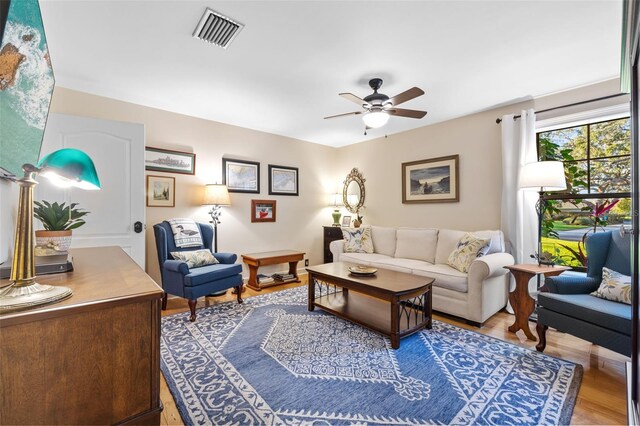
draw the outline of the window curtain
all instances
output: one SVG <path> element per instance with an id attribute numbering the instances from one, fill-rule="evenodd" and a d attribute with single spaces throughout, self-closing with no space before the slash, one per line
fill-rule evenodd
<path id="1" fill-rule="evenodd" d="M 538 220 L 535 207 L 538 197 L 538 192 L 529 190 L 522 190 L 518 188 L 520 170 L 524 164 L 537 161 L 536 135 L 535 128 L 535 113 L 533 109 L 522 110 L 520 119 L 514 121 L 514 115 L 506 115 L 502 117 L 502 164 L 503 176 L 501 222 L 501 228 L 505 236 L 508 251 L 514 256 L 516 263 L 536 263 L 536 259 L 531 259 L 530 255 L 537 251 L 537 238 Z"/>

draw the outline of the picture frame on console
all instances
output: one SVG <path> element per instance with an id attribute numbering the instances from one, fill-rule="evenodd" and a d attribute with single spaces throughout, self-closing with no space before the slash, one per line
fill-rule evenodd
<path id="1" fill-rule="evenodd" d="M 171 177 L 151 175 L 147 175 L 146 180 L 147 193 L 146 200 L 147 198 L 146 206 L 151 207 L 175 207 L 175 178 Z"/>
<path id="2" fill-rule="evenodd" d="M 455 202 L 459 202 L 459 155 L 452 155 L 403 163 L 402 164 L 402 203 L 424 203 Z"/>
<path id="3" fill-rule="evenodd" d="M 349 227 L 351 222 L 351 216 L 349 215 L 344 215 L 342 219 L 342 227 Z"/>
<path id="4" fill-rule="evenodd" d="M 223 177 L 221 182 L 227 186 L 228 192 L 245 193 L 260 193 L 260 163 L 251 161 L 223 158 L 222 163 Z"/>
<path id="5" fill-rule="evenodd" d="M 276 200 L 251 200 L 251 222 L 276 222 Z"/>
<path id="6" fill-rule="evenodd" d="M 192 153 L 165 149 L 150 147 L 145 147 L 145 170 L 172 173 L 177 173 L 191 175 L 195 175 L 196 158 L 196 154 Z"/>
<path id="7" fill-rule="evenodd" d="M 298 196 L 298 168 L 292 167 L 272 165 L 268 164 L 269 195 L 281 195 Z"/>

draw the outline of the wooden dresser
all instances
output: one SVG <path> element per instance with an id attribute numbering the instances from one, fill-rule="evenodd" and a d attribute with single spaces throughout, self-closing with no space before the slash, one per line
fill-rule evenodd
<path id="1" fill-rule="evenodd" d="M 324 263 L 330 263 L 334 260 L 329 246 L 332 241 L 339 240 L 343 239 L 342 228 L 337 226 L 324 226 L 323 238 L 324 256 Z"/>
<path id="2" fill-rule="evenodd" d="M 0 424 L 159 424 L 162 407 L 159 396 L 160 374 L 159 360 L 161 288 L 119 247 L 72 249 L 74 272 L 41 276 L 37 282 L 70 287 L 74 295 L 62 302 L 33 309 L 0 315 Z M 8 280 L 1 280 L 0 285 L 6 285 Z"/>

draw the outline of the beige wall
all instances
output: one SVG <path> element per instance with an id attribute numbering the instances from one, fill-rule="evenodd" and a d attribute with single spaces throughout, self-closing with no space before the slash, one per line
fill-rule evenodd
<path id="1" fill-rule="evenodd" d="M 467 230 L 496 229 L 500 228 L 502 179 L 501 154 L 501 126 L 496 123 L 496 118 L 506 114 L 519 114 L 522 109 L 532 108 L 539 110 L 619 93 L 619 80 L 611 80 L 606 82 L 525 102 L 486 111 L 357 144 L 341 148 L 338 163 L 338 174 L 344 178 L 352 167 L 358 167 L 366 179 L 366 197 L 363 223 L 390 226 L 414 226 L 448 228 Z M 401 163 L 450 155 L 459 154 L 460 201 L 453 203 L 402 204 L 401 178 Z M 620 98 L 539 114 L 537 118 L 542 119 L 627 102 L 627 98 Z"/>
<path id="2" fill-rule="evenodd" d="M 223 208 L 218 241 L 218 250 L 233 252 L 238 254 L 279 249 L 291 249 L 305 251 L 312 264 L 322 263 L 321 226 L 329 222 L 331 209 L 327 206 L 328 193 L 334 191 L 339 178 L 333 174 L 337 151 L 333 148 L 275 135 L 209 121 L 56 87 L 51 108 L 52 112 L 139 123 L 145 124 L 146 145 L 196 153 L 196 176 L 156 172 L 146 173 L 176 177 L 176 208 L 146 207 L 146 224 L 147 272 L 159 282 L 159 274 L 152 225 L 173 217 L 190 217 L 207 223 L 210 219 L 207 207 L 199 205 L 204 183 L 221 182 L 222 157 L 259 161 L 261 165 L 261 194 L 230 194 L 232 205 Z M 268 196 L 268 164 L 299 167 L 299 196 Z M 250 223 L 250 207 L 252 199 L 268 199 L 277 201 L 277 221 L 273 223 Z M 264 269 L 268 272 L 286 269 L 284 265 Z"/>

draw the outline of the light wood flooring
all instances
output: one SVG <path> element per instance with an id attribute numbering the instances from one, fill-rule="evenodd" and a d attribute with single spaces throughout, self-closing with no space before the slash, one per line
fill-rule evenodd
<path id="1" fill-rule="evenodd" d="M 570 424 L 583 425 L 603 425 L 626 424 L 626 396 L 625 363 L 629 358 L 564 333 L 549 329 L 545 353 L 580 364 L 584 367 L 584 375 Z M 516 335 L 507 331 L 507 327 L 513 323 L 514 317 L 506 312 L 499 312 L 487 321 L 484 327 L 480 329 L 448 317 L 435 314 L 435 319 L 495 337 L 508 342 L 534 350 L 535 342 L 528 341 L 521 330 Z M 183 425 L 174 400 L 161 374 L 161 390 L 160 394 L 164 409 L 162 413 L 161 425 Z M 163 316 L 189 310 L 186 300 L 177 298 L 168 300 L 167 310 L 162 312 Z M 225 296 L 198 300 L 198 308 L 228 301 L 235 301 L 235 297 L 229 290 Z M 271 287 L 258 292 L 248 289 L 242 294 L 244 298 L 307 284 L 303 282 L 302 284 L 293 284 Z M 530 323 L 531 329 L 535 332 L 535 323 Z"/>

